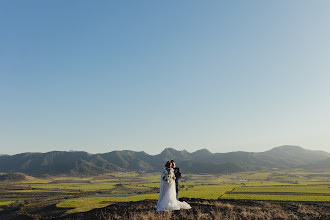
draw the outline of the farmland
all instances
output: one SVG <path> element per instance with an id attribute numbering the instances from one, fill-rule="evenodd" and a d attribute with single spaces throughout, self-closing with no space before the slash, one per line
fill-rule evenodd
<path id="1" fill-rule="evenodd" d="M 102 208 L 114 203 L 137 201 L 148 199 L 155 200 L 155 206 L 158 195 L 160 177 L 158 173 L 139 173 L 135 172 L 123 173 L 118 172 L 95 176 L 96 177 L 79 177 L 57 176 L 42 178 L 35 178 L 31 177 L 22 181 L 10 182 L 6 181 L 0 183 L 0 215 L 6 211 L 6 213 L 17 212 L 27 213 L 31 215 L 42 215 L 41 207 L 53 207 L 54 212 L 58 215 L 65 215 L 74 213 L 85 212 L 97 208 Z M 180 187 L 179 197 L 218 200 L 256 200 L 294 202 L 306 202 L 326 204 L 330 202 L 330 173 L 311 173 L 300 171 L 285 171 L 273 170 L 275 171 L 255 172 L 247 172 L 222 175 L 198 174 L 185 174 L 180 180 Z"/>

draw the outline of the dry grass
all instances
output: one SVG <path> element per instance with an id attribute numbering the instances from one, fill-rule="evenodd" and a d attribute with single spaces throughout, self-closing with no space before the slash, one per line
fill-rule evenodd
<path id="1" fill-rule="evenodd" d="M 329 207 L 321 205 L 301 204 L 277 203 L 273 203 L 252 201 L 230 200 L 224 200 L 220 201 L 214 200 L 190 199 L 184 199 L 192 206 L 192 210 L 182 210 L 170 212 L 158 212 L 154 209 L 156 204 L 156 200 L 147 200 L 135 202 L 126 202 L 114 204 L 104 208 L 92 210 L 92 211 L 84 213 L 79 213 L 63 217 L 62 219 L 97 219 L 101 220 L 120 219 L 147 220 L 152 219 L 163 220 L 172 219 L 176 220 L 181 219 L 196 219 L 200 220 L 213 219 L 235 220 L 242 219 L 252 220 L 259 219 L 291 219 L 330 219 Z"/>

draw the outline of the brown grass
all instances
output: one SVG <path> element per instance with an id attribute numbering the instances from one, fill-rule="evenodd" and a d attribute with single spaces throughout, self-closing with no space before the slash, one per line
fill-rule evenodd
<path id="1" fill-rule="evenodd" d="M 220 201 L 214 200 L 190 199 L 184 199 L 192 206 L 192 210 L 182 210 L 169 212 L 158 212 L 154 209 L 156 204 L 156 200 L 147 200 L 136 202 L 117 203 L 101 209 L 97 209 L 84 213 L 75 214 L 63 217 L 62 219 L 97 219 L 101 220 L 120 219 L 145 220 L 158 219 L 156 220 L 179 219 L 199 219 L 197 220 L 216 219 L 232 220 L 243 219 L 251 220 L 260 219 L 314 219 L 330 219 L 329 206 L 308 204 L 271 203 L 265 202 L 233 200 L 224 200 Z"/>

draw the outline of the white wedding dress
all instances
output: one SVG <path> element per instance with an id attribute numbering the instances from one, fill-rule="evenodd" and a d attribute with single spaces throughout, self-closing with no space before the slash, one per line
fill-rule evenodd
<path id="1" fill-rule="evenodd" d="M 159 196 L 156 208 L 157 211 L 170 211 L 184 209 L 189 209 L 192 207 L 187 203 L 185 202 L 181 202 L 176 199 L 176 195 L 175 182 L 173 179 L 168 183 L 167 181 L 163 180 L 163 177 L 167 172 L 166 168 L 162 171 L 160 181 L 160 189 Z M 172 168 L 171 168 L 169 172 L 172 178 L 173 176 L 174 178 L 174 172 Z"/>

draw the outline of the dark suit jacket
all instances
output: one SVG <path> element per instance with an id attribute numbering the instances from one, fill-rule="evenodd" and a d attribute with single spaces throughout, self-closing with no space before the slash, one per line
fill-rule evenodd
<path id="1" fill-rule="evenodd" d="M 178 180 L 181 176 L 181 172 L 179 167 L 175 167 L 174 169 L 174 173 L 176 178 L 176 183 Z"/>

